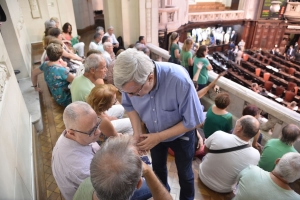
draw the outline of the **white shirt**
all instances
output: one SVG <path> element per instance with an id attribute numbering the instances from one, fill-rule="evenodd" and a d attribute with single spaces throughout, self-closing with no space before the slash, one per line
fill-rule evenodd
<path id="1" fill-rule="evenodd" d="M 103 35 L 105 36 L 109 36 L 112 44 L 117 43 L 119 43 L 115 36 L 115 34 L 109 35 L 109 33 L 107 32 Z"/>
<path id="2" fill-rule="evenodd" d="M 213 190 L 217 192 L 224 193 L 231 192 L 233 187 L 236 183 L 236 179 L 239 173 L 249 165 L 257 165 L 260 159 L 260 155 L 258 151 L 252 147 L 247 148 L 243 149 L 226 153 L 216 154 L 212 153 L 208 153 L 204 158 L 203 162 L 199 165 L 199 176 L 202 182 L 208 187 Z M 206 147 L 213 150 L 231 148 L 249 143 L 243 140 L 233 134 L 229 134 L 225 132 L 221 131 L 217 131 L 209 137 L 205 142 Z"/>
<path id="3" fill-rule="evenodd" d="M 90 176 L 90 164 L 93 158 L 96 151 L 94 145 L 99 147 L 98 143 L 92 143 L 91 145 L 83 146 L 73 140 L 69 139 L 64 136 L 65 130 L 60 136 L 57 141 L 52 153 L 52 169 L 53 175 L 62 194 L 66 200 L 72 200 L 75 193 L 77 189 L 81 183 L 84 179 Z"/>
<path id="4" fill-rule="evenodd" d="M 103 51 L 105 52 L 102 52 L 103 57 L 105 58 L 106 62 L 107 66 L 106 64 L 107 67 L 111 64 L 112 60 L 110 55 L 107 51 Z"/>

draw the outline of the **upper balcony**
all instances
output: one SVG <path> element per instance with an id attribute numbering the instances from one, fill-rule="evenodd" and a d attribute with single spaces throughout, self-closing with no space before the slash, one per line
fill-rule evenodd
<path id="1" fill-rule="evenodd" d="M 173 31 L 175 30 L 181 25 L 178 17 L 179 11 L 179 7 L 173 6 L 165 6 L 164 8 L 160 8 L 158 9 L 159 13 L 159 25 L 158 29 L 161 30 L 167 28 L 168 31 Z"/>
<path id="2" fill-rule="evenodd" d="M 235 20 L 244 19 L 244 11 L 242 10 L 231 10 L 229 11 L 221 11 L 209 12 L 205 12 L 189 13 L 188 16 L 188 21 L 193 22 L 197 22 L 216 21 L 220 21 Z"/>

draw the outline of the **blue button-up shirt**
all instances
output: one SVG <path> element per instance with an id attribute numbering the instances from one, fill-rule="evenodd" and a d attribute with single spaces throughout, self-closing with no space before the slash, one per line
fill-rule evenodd
<path id="1" fill-rule="evenodd" d="M 155 88 L 149 93 L 141 97 L 137 96 L 130 96 L 126 93 L 122 92 L 122 104 L 128 112 L 135 110 L 139 115 L 141 119 L 146 125 L 147 128 L 150 133 L 156 133 L 167 129 L 177 124 L 182 121 L 185 128 L 190 129 L 203 122 L 203 111 L 194 86 L 186 70 L 181 66 L 166 62 L 155 62 L 156 84 Z M 164 142 L 171 141 L 183 135 L 183 134 L 165 140 Z"/>

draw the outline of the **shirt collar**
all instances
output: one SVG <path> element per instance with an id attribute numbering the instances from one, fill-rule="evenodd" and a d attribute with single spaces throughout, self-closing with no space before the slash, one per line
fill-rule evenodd
<path id="1" fill-rule="evenodd" d="M 156 78 L 155 89 L 154 87 L 150 93 L 153 91 L 157 92 L 156 91 L 158 90 L 160 82 L 160 68 L 158 67 L 157 66 L 156 62 L 152 60 L 152 61 L 154 65 L 154 72 L 156 76 Z"/>

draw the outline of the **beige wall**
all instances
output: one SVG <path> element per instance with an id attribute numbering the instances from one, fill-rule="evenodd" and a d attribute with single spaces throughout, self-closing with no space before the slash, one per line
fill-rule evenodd
<path id="1" fill-rule="evenodd" d="M 123 31 L 122 8 L 122 0 L 110 0 L 108 1 L 104 1 L 103 3 L 103 7 L 105 22 L 106 30 L 109 26 L 113 26 L 114 28 L 114 33 L 116 36 L 116 37 L 120 36 L 124 37 L 123 33 L 122 29 Z"/>
<path id="2" fill-rule="evenodd" d="M 33 170 L 32 145 L 32 139 L 31 120 L 21 93 L 18 83 L 14 74 L 12 66 L 1 34 L 0 35 L 0 63 L 1 67 L 6 67 L 9 71 L 10 76 L 7 81 L 4 90 L 3 96 L 0 102 L 0 155 L 1 159 L 0 176 L 0 199 L 34 199 Z"/>
<path id="3" fill-rule="evenodd" d="M 24 18 L 23 13 L 19 4 L 18 0 L 6 0 L 1 3 L 3 9 L 6 14 L 7 21 L 2 23 L 1 30 L 11 63 L 12 63 L 13 69 L 22 71 L 18 76 L 18 78 L 24 78 L 29 76 L 31 69 L 31 46 Z"/>

